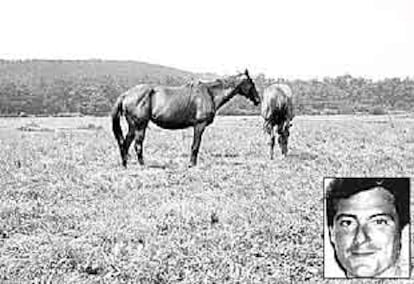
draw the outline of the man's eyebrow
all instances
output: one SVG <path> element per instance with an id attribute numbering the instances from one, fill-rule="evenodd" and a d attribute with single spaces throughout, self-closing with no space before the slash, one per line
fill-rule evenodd
<path id="1" fill-rule="evenodd" d="M 347 217 L 350 218 L 357 219 L 357 216 L 353 214 L 344 213 L 340 213 L 342 214 L 338 214 L 335 218 L 335 222 L 336 221 L 341 218 Z"/>
<path id="2" fill-rule="evenodd" d="M 391 221 L 395 221 L 395 219 L 393 215 L 389 213 L 380 213 L 372 215 L 368 218 L 371 219 L 373 219 L 377 217 L 387 217 L 391 219 L 393 220 Z"/>

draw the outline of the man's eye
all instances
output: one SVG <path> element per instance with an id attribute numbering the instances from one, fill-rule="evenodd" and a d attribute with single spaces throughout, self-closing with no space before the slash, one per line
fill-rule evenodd
<path id="1" fill-rule="evenodd" d="M 388 225 L 389 223 L 387 219 L 377 219 L 373 221 L 375 222 L 374 223 L 377 225 Z"/>
<path id="2" fill-rule="evenodd" d="M 340 226 L 343 227 L 348 227 L 352 225 L 354 223 L 350 220 L 341 220 L 339 223 Z"/>

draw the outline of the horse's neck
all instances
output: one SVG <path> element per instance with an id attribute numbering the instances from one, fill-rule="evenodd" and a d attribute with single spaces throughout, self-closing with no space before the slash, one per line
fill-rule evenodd
<path id="1" fill-rule="evenodd" d="M 216 111 L 224 105 L 232 98 L 237 94 L 235 93 L 233 89 L 215 88 L 210 90 L 214 101 L 215 109 Z"/>
<path id="2" fill-rule="evenodd" d="M 218 80 L 217 80 L 213 82 L 209 85 L 209 91 L 213 98 L 216 111 L 224 105 L 234 97 L 237 93 L 235 90 L 237 83 L 238 83 L 235 76 L 231 76 Z"/>

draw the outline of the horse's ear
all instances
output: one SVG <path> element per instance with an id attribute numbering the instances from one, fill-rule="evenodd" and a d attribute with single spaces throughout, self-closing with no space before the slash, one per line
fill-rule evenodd
<path id="1" fill-rule="evenodd" d="M 250 77 L 247 69 L 246 68 L 244 74 L 248 77 Z"/>

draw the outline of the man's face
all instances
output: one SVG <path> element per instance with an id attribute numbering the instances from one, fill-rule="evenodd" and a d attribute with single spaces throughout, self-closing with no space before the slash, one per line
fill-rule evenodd
<path id="1" fill-rule="evenodd" d="M 378 276 L 392 266 L 398 258 L 400 250 L 400 233 L 398 216 L 393 202 L 394 198 L 387 190 L 379 187 L 373 189 L 362 191 L 354 195 L 347 199 L 341 199 L 338 204 L 333 226 L 330 230 L 330 238 L 335 247 L 336 254 L 339 261 L 347 273 L 347 277 L 374 277 Z"/>

